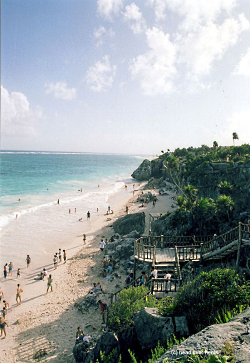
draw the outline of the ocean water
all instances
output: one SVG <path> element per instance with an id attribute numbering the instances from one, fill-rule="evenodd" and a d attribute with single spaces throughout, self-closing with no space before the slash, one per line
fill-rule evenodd
<path id="1" fill-rule="evenodd" d="M 72 153 L 20 152 L 2 152 L 0 154 L 0 266 L 12 261 L 15 267 L 22 267 L 25 263 L 26 254 L 30 254 L 38 261 L 50 254 L 53 248 L 58 252 L 58 246 L 63 247 L 68 244 L 72 236 L 78 236 L 88 230 L 92 221 L 106 212 L 112 198 L 119 192 L 121 197 L 130 188 L 124 188 L 124 186 L 134 182 L 131 176 L 132 172 L 137 168 L 145 157 L 135 156 L 103 154 Z M 88 210 L 92 214 L 89 222 L 86 217 Z"/>

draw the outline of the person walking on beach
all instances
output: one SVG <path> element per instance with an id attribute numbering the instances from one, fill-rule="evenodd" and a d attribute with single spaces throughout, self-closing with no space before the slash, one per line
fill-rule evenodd
<path id="1" fill-rule="evenodd" d="M 8 328 L 8 325 L 4 317 L 0 317 L 0 329 L 1 333 L 0 335 L 1 337 L 3 332 L 4 333 L 4 337 L 3 338 L 5 339 L 7 334 L 6 333 L 6 325 Z"/>
<path id="2" fill-rule="evenodd" d="M 88 210 L 87 215 L 87 220 L 90 219 L 90 212 Z"/>
<path id="3" fill-rule="evenodd" d="M 53 281 L 51 273 L 48 278 L 47 287 L 47 294 L 50 288 L 52 293 L 53 292 L 52 283 Z"/>
<path id="4" fill-rule="evenodd" d="M 63 250 L 63 254 L 64 264 L 65 264 L 67 259 L 66 252 L 67 251 Z"/>
<path id="5" fill-rule="evenodd" d="M 100 299 L 98 302 L 100 306 L 100 309 L 102 317 L 102 321 L 105 325 L 105 312 L 107 312 L 107 305 L 106 303 L 101 301 Z"/>
<path id="6" fill-rule="evenodd" d="M 20 270 L 20 268 L 18 268 L 17 271 L 17 278 L 19 278 L 21 273 Z"/>
<path id="7" fill-rule="evenodd" d="M 83 234 L 83 243 L 85 246 L 86 242 L 86 234 Z"/>
<path id="8" fill-rule="evenodd" d="M 7 277 L 8 269 L 7 271 L 8 266 L 7 262 L 4 266 L 4 279 L 8 278 Z"/>
<path id="9" fill-rule="evenodd" d="M 0 286 L 0 304 L 3 298 L 4 298 L 4 294 L 2 289 L 1 288 Z"/>
<path id="10" fill-rule="evenodd" d="M 17 305 L 20 305 L 21 303 L 21 294 L 23 291 L 21 287 L 20 288 L 20 284 L 18 284 L 17 287 L 16 299 Z"/>
<path id="11" fill-rule="evenodd" d="M 58 261 L 57 258 L 57 254 L 55 254 L 53 259 L 54 267 L 55 271 L 57 269 L 57 265 Z"/>
<path id="12" fill-rule="evenodd" d="M 31 259 L 29 255 L 27 255 L 26 261 L 27 265 L 27 269 L 28 268 L 31 262 Z"/>
<path id="13" fill-rule="evenodd" d="M 104 249 L 106 245 L 105 240 L 104 242 L 102 238 L 99 245 L 100 250 L 103 251 L 104 251 Z"/>
<path id="14" fill-rule="evenodd" d="M 59 257 L 59 263 L 62 261 L 62 257 L 61 248 L 59 248 L 58 259 Z"/>
<path id="15" fill-rule="evenodd" d="M 9 269 L 9 275 L 12 276 L 13 267 L 14 267 L 12 262 L 11 261 L 8 267 Z"/>

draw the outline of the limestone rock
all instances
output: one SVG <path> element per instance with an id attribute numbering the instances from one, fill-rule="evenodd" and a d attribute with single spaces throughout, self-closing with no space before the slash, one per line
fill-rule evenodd
<path id="1" fill-rule="evenodd" d="M 250 308 L 238 315 L 225 324 L 216 324 L 208 327 L 198 333 L 191 336 L 178 346 L 174 346 L 159 359 L 154 363 L 163 363 L 166 358 L 173 362 L 177 358 L 183 356 L 185 352 L 190 353 L 196 353 L 202 350 L 206 350 L 208 354 L 222 354 L 225 347 L 225 343 L 231 344 L 235 355 L 235 363 L 250 363 L 250 334 L 247 334 L 246 326 L 250 320 Z"/>
<path id="2" fill-rule="evenodd" d="M 168 317 L 164 317 L 157 313 L 158 309 L 156 308 L 149 308 L 145 307 L 134 315 L 134 322 L 137 338 L 142 349 L 149 349 L 155 347 L 159 341 L 164 344 L 174 333 L 174 327 L 173 323 L 172 318 Z"/>
<path id="3" fill-rule="evenodd" d="M 185 337 L 189 336 L 189 330 L 186 317 L 184 316 L 176 316 L 175 318 L 174 316 L 175 328 L 175 332 L 181 337 Z"/>
<path id="4" fill-rule="evenodd" d="M 105 352 L 105 354 L 106 356 L 110 354 L 113 349 L 117 348 L 117 356 L 119 356 L 120 349 L 120 345 L 117 337 L 114 333 L 108 332 L 106 332 L 99 338 L 95 347 L 93 351 L 95 361 L 97 359 L 101 360 L 100 359 L 100 351 Z"/>
<path id="5" fill-rule="evenodd" d="M 149 160 L 145 159 L 137 169 L 133 172 L 132 177 L 138 180 L 138 181 L 142 181 L 150 179 L 151 173 L 151 163 Z"/>
<path id="6" fill-rule="evenodd" d="M 140 234 L 144 233 L 145 221 L 145 216 L 141 213 L 136 213 L 132 214 L 129 214 L 119 219 L 113 223 L 113 227 L 115 232 L 120 234 L 122 235 L 126 235 L 131 232 L 135 230 Z"/>
<path id="7" fill-rule="evenodd" d="M 83 341 L 83 342 L 76 343 L 73 349 L 73 354 L 76 362 L 79 363 L 86 363 L 91 361 L 88 358 L 90 350 L 89 349 L 89 345 L 88 343 Z"/>

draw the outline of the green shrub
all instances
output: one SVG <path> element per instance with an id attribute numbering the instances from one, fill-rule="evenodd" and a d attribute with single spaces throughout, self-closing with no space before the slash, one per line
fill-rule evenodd
<path id="1" fill-rule="evenodd" d="M 195 332 L 206 326 L 215 323 L 218 318 L 218 312 L 220 315 L 223 311 L 236 311 L 240 308 L 242 310 L 249 306 L 250 293 L 249 288 L 243 279 L 239 277 L 235 270 L 231 269 L 221 269 L 217 268 L 208 272 L 203 272 L 196 278 L 182 287 L 171 303 L 168 299 L 165 303 L 161 303 L 161 311 L 164 315 L 181 314 L 186 315 L 191 332 Z"/>
<path id="2" fill-rule="evenodd" d="M 133 315 L 140 310 L 145 307 L 156 307 L 157 303 L 156 299 L 152 296 L 147 296 L 148 292 L 149 292 L 147 288 L 143 285 L 138 287 L 130 287 L 132 288 L 122 290 L 119 294 L 119 300 L 115 303 L 109 308 L 108 317 L 108 324 L 109 328 L 117 332 L 127 328 L 133 321 Z"/>

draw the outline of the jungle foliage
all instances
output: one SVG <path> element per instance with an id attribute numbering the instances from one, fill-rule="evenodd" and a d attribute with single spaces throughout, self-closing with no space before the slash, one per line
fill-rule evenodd
<path id="1" fill-rule="evenodd" d="M 165 316 L 181 314 L 186 315 L 191 332 L 194 333 L 207 326 L 216 323 L 220 317 L 227 315 L 227 312 L 230 311 L 231 316 L 236 314 L 249 306 L 250 293 L 249 288 L 249 284 L 245 281 L 244 277 L 240 277 L 234 269 L 221 269 L 217 268 L 208 272 L 202 272 L 192 281 L 183 286 L 181 289 L 173 299 L 163 299 L 159 307 L 159 311 Z"/>

